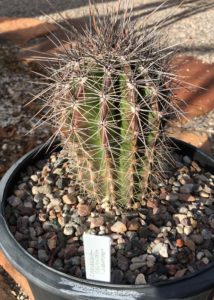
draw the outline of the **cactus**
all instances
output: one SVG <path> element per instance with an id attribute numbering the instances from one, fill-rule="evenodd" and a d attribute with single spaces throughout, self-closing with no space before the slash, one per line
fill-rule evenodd
<path id="1" fill-rule="evenodd" d="M 135 202 L 140 202 L 150 191 L 151 183 L 158 179 L 164 171 L 162 162 L 170 160 L 167 138 L 164 128 L 166 120 L 176 112 L 176 107 L 172 102 L 170 84 L 172 80 L 168 67 L 168 62 L 172 51 L 167 47 L 161 49 L 157 31 L 152 28 L 148 30 L 144 28 L 137 30 L 130 17 L 131 13 L 127 9 L 121 17 L 118 11 L 101 18 L 95 8 L 91 4 L 90 25 L 82 34 L 78 33 L 76 45 L 58 56 L 59 67 L 51 72 L 52 83 L 48 89 L 52 91 L 49 97 L 47 105 L 51 107 L 51 113 L 48 119 L 52 121 L 57 133 L 61 135 L 62 144 L 68 156 L 73 160 L 77 174 L 78 182 L 89 196 L 99 203 L 106 201 L 114 205 L 116 204 L 131 208 Z"/>

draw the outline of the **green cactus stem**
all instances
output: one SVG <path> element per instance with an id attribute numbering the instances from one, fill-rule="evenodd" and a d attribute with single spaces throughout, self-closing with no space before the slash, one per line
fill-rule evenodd
<path id="1" fill-rule="evenodd" d="M 119 18 L 117 13 L 104 17 L 91 13 L 91 26 L 82 35 L 78 34 L 76 47 L 68 49 L 65 53 L 59 55 L 59 68 L 52 73 L 53 91 L 47 103 L 52 107 L 52 119 L 57 132 L 61 134 L 62 143 L 68 155 L 74 162 L 78 180 L 84 191 L 93 199 L 100 203 L 107 201 L 113 205 L 117 204 L 131 208 L 136 201 L 140 202 L 149 190 L 150 179 L 158 178 L 162 170 L 161 162 L 156 159 L 165 153 L 167 161 L 167 152 L 165 142 L 166 138 L 164 127 L 165 122 L 177 109 L 171 100 L 170 77 L 167 67 L 169 48 L 159 49 L 159 41 L 154 30 L 136 31 L 129 14 L 126 10 L 124 16 Z"/>

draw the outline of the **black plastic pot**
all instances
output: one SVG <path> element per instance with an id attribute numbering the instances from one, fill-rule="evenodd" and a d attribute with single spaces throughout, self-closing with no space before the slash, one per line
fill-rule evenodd
<path id="1" fill-rule="evenodd" d="M 48 267 L 34 258 L 23 249 L 16 241 L 9 230 L 4 215 L 4 210 L 6 203 L 7 196 L 12 192 L 14 184 L 18 175 L 27 165 L 31 165 L 37 160 L 47 155 L 47 148 L 43 147 L 38 147 L 20 159 L 10 168 L 1 181 L 0 186 L 0 246 L 5 255 L 15 268 L 25 276 L 28 280 L 36 300 L 87 300 L 91 299 L 100 300 L 107 300 L 111 299 L 120 300 L 148 300 L 171 299 L 202 300 L 211 299 L 210 295 L 214 286 L 214 264 L 209 265 L 207 268 L 190 276 L 183 278 L 152 285 L 141 285 L 137 286 L 131 285 L 118 285 L 108 284 L 79 279 L 62 273 Z M 207 171 L 214 172 L 214 159 L 192 146 L 183 142 L 175 140 L 175 142 L 179 148 L 178 152 L 188 156 L 199 162 L 202 167 Z"/>

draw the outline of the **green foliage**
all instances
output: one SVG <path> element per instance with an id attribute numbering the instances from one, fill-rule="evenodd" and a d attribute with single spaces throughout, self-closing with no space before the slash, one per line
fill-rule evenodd
<path id="1" fill-rule="evenodd" d="M 95 8 L 91 6 L 91 16 L 90 26 L 82 34 L 78 33 L 76 46 L 59 55 L 59 69 L 50 72 L 53 84 L 49 87 L 51 94 L 47 105 L 51 107 L 51 116 L 49 120 L 53 121 L 57 133 L 60 133 L 63 146 L 69 157 L 73 159 L 77 172 L 79 182 L 90 197 L 99 202 L 105 201 L 131 208 L 136 201 L 140 201 L 150 190 L 151 182 L 160 178 L 163 171 L 163 163 L 169 160 L 167 139 L 164 130 L 165 121 L 177 110 L 172 102 L 170 84 L 172 80 L 168 67 L 168 63 L 171 52 L 168 47 L 160 48 L 157 30 L 141 28 L 137 30 L 135 25 L 130 19 L 131 14 L 127 9 L 121 17 L 119 14 L 119 10 L 105 17 L 100 17 Z"/>

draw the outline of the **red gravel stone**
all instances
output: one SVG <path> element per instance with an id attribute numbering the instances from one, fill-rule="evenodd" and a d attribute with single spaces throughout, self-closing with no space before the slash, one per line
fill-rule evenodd
<path id="1" fill-rule="evenodd" d="M 90 226 L 91 229 L 102 226 L 104 223 L 104 219 L 101 215 L 100 217 L 92 218 L 91 217 L 90 223 L 91 221 Z"/>
<path id="2" fill-rule="evenodd" d="M 111 226 L 111 230 L 112 232 L 121 233 L 121 234 L 126 232 L 127 230 L 127 228 L 125 224 L 119 221 L 116 222 L 116 223 Z"/>
<path id="3" fill-rule="evenodd" d="M 177 239 L 176 241 L 176 245 L 179 249 L 180 248 L 184 246 L 184 241 L 181 239 Z"/>
<path id="4" fill-rule="evenodd" d="M 89 205 L 83 204 L 79 204 L 78 207 L 77 212 L 79 216 L 84 216 L 82 217 L 86 216 L 89 216 L 91 212 L 91 209 Z"/>
<path id="5" fill-rule="evenodd" d="M 127 225 L 129 231 L 137 231 L 140 227 L 140 222 L 139 224 L 138 219 L 132 219 L 134 220 L 130 220 Z"/>

